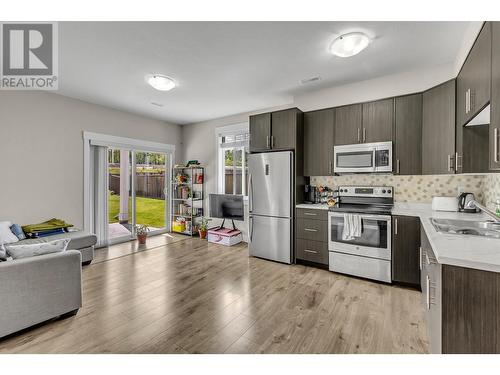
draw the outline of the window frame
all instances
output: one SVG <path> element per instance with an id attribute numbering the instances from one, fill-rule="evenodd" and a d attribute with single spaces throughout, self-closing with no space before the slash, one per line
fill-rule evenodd
<path id="1" fill-rule="evenodd" d="M 248 168 L 246 155 L 249 145 L 241 146 L 242 145 L 231 147 L 221 147 L 221 138 L 227 136 L 232 136 L 244 133 L 249 133 L 249 123 L 245 122 L 216 128 L 215 136 L 216 140 L 216 157 L 217 161 L 216 163 L 217 183 L 216 190 L 218 194 L 225 194 L 225 152 L 230 149 L 233 153 L 233 167 L 235 166 L 236 160 L 234 156 L 235 151 L 242 150 L 242 192 L 247 194 L 236 194 L 234 193 L 236 186 L 236 179 L 233 177 L 233 195 L 242 195 L 245 201 L 248 199 L 248 190 L 246 184 L 245 173 L 245 169 Z M 233 173 L 236 173 L 236 168 L 233 168 Z"/>

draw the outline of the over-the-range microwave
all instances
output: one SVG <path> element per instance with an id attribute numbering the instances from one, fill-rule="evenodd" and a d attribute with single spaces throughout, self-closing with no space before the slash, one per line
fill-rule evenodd
<path id="1" fill-rule="evenodd" d="M 376 143 L 368 143 L 334 146 L 334 172 L 339 174 L 344 173 L 392 173 L 393 169 L 392 157 L 393 147 L 392 142 L 378 142 Z"/>

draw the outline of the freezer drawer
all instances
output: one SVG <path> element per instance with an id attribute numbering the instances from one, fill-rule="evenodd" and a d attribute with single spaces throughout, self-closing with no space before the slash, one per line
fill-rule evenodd
<path id="1" fill-rule="evenodd" d="M 280 262 L 290 264 L 292 263 L 292 226 L 293 222 L 291 218 L 281 218 L 253 215 L 249 216 L 249 255 Z"/>
<path id="2" fill-rule="evenodd" d="M 382 281 L 391 283 L 391 260 L 386 260 L 378 259 L 358 256 L 333 252 L 329 252 L 329 270 L 331 271 Z"/>

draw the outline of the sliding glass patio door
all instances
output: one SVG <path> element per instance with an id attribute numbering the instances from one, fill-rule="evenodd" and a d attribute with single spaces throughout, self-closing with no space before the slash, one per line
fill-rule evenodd
<path id="1" fill-rule="evenodd" d="M 170 228 L 169 221 L 169 211 L 170 204 L 168 191 L 170 174 L 171 158 L 167 153 L 135 151 L 134 156 L 135 163 L 134 167 L 135 179 L 134 203 L 135 219 L 135 224 L 146 226 L 151 234 L 166 232 Z"/>
<path id="2" fill-rule="evenodd" d="M 108 244 L 114 244 L 131 240 L 135 237 L 137 226 L 145 226 L 151 235 L 165 232 L 170 228 L 168 210 L 170 206 L 168 183 L 171 158 L 169 154 L 165 153 L 131 150 L 108 148 L 108 199 L 107 203 L 108 211 Z"/>
<path id="3" fill-rule="evenodd" d="M 132 182 L 133 178 L 132 167 L 132 162 L 133 152 L 125 149 L 112 148 L 108 148 L 108 190 L 107 194 L 108 240 L 110 244 L 127 241 L 131 239 L 134 233 L 134 217 L 132 204 L 133 200 Z"/>

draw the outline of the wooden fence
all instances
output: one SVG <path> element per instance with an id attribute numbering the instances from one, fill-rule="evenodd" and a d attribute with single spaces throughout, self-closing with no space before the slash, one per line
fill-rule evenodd
<path id="1" fill-rule="evenodd" d="M 141 197 L 157 199 L 165 199 L 164 189 L 165 189 L 165 173 L 138 173 L 136 176 L 136 196 Z M 109 174 L 109 190 L 115 194 L 120 196 L 120 175 Z"/>

